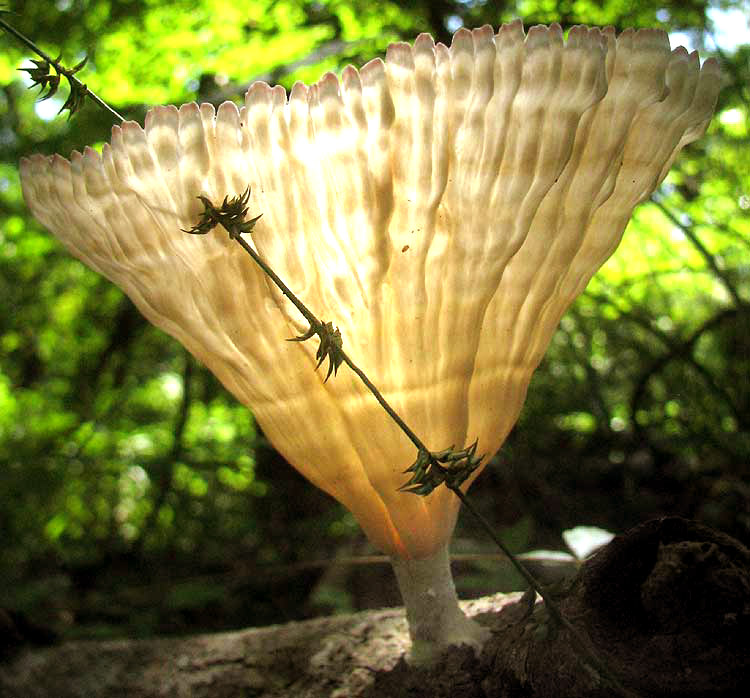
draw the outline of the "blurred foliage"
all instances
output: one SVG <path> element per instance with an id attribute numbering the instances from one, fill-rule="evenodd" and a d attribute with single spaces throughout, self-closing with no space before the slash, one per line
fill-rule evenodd
<path id="1" fill-rule="evenodd" d="M 708 135 L 685 151 L 652 202 L 639 207 L 619 249 L 565 318 L 531 386 L 523 417 L 506 445 L 472 490 L 472 498 L 518 551 L 540 546 L 561 548 L 560 532 L 579 523 L 620 530 L 650 516 L 671 513 L 695 517 L 750 542 L 750 318 L 750 133 L 750 44 L 737 42 L 750 9 L 747 2 L 568 0 L 371 2 L 367 0 L 178 0 L 28 0 L 12 3 L 6 19 L 68 65 L 90 57 L 80 78 L 128 118 L 141 120 L 152 103 L 237 100 L 256 78 L 286 86 L 381 55 L 389 42 L 427 31 L 445 42 L 456 28 L 523 18 L 526 24 L 550 22 L 662 27 L 722 62 L 726 85 Z M 350 515 L 296 474 L 269 446 L 247 412 L 175 342 L 149 325 L 118 290 L 70 257 L 28 214 L 21 197 L 16 161 L 33 151 L 66 153 L 107 139 L 111 117 L 90 105 L 69 121 L 55 115 L 66 95 L 38 103 L 20 66 L 30 64 L 31 53 L 4 35 L 0 39 L 0 493 L 0 606 L 27 614 L 35 622 L 72 635 L 148 634 L 257 624 L 398 601 L 390 571 L 382 565 L 315 564 L 372 552 Z M 477 594 L 514 586 L 514 581 L 495 560 L 459 564 L 459 587 Z M 454 550 L 478 553 L 492 549 L 470 519 L 460 522 Z M 727 16 L 740 25 L 734 37 L 726 32 Z"/>

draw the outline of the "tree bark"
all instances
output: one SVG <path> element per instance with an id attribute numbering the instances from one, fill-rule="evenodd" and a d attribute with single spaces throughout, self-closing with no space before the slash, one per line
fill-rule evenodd
<path id="1" fill-rule="evenodd" d="M 184 638 L 74 642 L 51 648 L 24 652 L 0 667 L 1 698 L 248 698 L 395 698 L 399 696 L 462 698 L 601 698 L 618 695 L 606 679 L 588 665 L 584 651 L 552 620 L 540 602 L 533 609 L 518 603 L 519 595 L 498 595 L 460 604 L 465 612 L 493 631 L 479 658 L 469 647 L 450 648 L 437 665 L 429 669 L 409 667 L 402 659 L 410 644 L 403 609 L 391 609 L 262 628 Z M 634 695 L 696 697 L 750 695 L 750 551 L 725 535 L 682 519 L 668 518 L 648 522 L 616 538 L 586 563 L 559 599 L 564 614 L 620 683 Z"/>
<path id="2" fill-rule="evenodd" d="M 25 652 L 0 668 L 0 697 L 5 698 L 176 698 L 236 698 L 240 697 L 351 698 L 364 695 L 376 672 L 386 672 L 395 666 L 411 646 L 403 609 L 387 609 L 239 631 L 180 638 L 69 642 L 57 647 Z M 468 615 L 498 610 L 517 599 L 518 595 L 498 595 L 460 604 Z"/>

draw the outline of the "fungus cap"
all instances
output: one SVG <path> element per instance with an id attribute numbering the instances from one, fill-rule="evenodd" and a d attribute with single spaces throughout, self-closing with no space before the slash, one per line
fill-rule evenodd
<path id="1" fill-rule="evenodd" d="M 66 159 L 36 155 L 20 163 L 24 195 L 32 212 L 77 257 L 121 287 L 150 321 L 178 339 L 248 406 L 275 447 L 303 474 L 350 509 L 374 543 L 393 556 L 428 557 L 446 543 L 453 529 L 458 500 L 443 487 L 424 498 L 399 491 L 415 449 L 354 375 L 344 367 L 326 383 L 317 371 L 314 342 L 285 342 L 308 328 L 296 310 L 227 235 L 192 236 L 180 231 L 194 226 L 202 209 L 198 194 L 217 202 L 251 188 L 249 215 L 263 214 L 249 242 L 318 318 L 340 327 L 345 349 L 421 439 L 434 450 L 479 441 L 478 452 L 491 455 L 498 449 L 518 417 L 529 382 L 564 311 L 616 247 L 635 205 L 651 195 L 682 146 L 702 135 L 713 111 L 719 85 L 717 64 L 679 48 L 670 52 L 667 35 L 655 30 L 615 32 L 574 26 L 565 41 L 558 25 L 532 27 L 525 36 L 519 21 L 493 29 L 458 30 L 449 49 L 422 33 L 413 44 L 391 44 L 385 59 L 343 70 L 340 82 L 331 72 L 310 88 L 296 83 L 288 98 L 283 88 L 254 83 L 241 110 L 232 103 L 154 107 L 142 128 L 133 121 L 114 127 L 101 155 L 89 148 Z"/>

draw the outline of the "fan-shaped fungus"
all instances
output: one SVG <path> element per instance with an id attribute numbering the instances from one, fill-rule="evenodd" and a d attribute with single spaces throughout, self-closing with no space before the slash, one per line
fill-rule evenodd
<path id="1" fill-rule="evenodd" d="M 269 439 L 293 466 L 352 511 L 372 542 L 391 556 L 405 602 L 417 660 L 450 643 L 480 643 L 484 632 L 458 610 L 447 550 L 459 500 L 444 487 L 423 498 L 399 491 L 415 449 L 350 370 L 324 383 L 311 344 L 284 341 L 308 329 L 295 308 L 227 236 L 191 236 L 181 231 L 195 225 L 201 211 L 200 194 L 215 202 L 251 187 L 250 215 L 263 214 L 248 241 L 311 310 L 339 326 L 347 350 L 409 426 L 434 450 L 479 441 L 478 453 L 494 454 L 516 421 L 531 377 L 564 311 L 616 247 L 632 211 L 661 182 L 680 148 L 703 134 L 713 110 L 719 85 L 717 63 L 679 49 L 672 51 L 662 31 L 572 28 L 565 42 L 559 25 L 533 27 L 525 36 L 520 21 L 493 31 L 489 26 L 456 32 L 450 49 L 423 33 L 412 46 L 400 42 L 358 71 L 347 66 L 340 81 L 330 72 L 311 88 L 296 83 L 288 99 L 283 88 L 255 82 L 240 110 L 233 103 L 153 107 L 142 129 L 135 121 L 116 126 L 101 155 L 88 147 L 70 158 L 34 156 L 20 163 L 24 195 L 34 215 L 77 257 L 121 287 L 150 321 L 184 343 L 253 413 Z"/>

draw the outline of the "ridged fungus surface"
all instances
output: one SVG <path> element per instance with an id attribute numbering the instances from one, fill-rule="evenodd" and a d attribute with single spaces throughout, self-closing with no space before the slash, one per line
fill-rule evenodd
<path id="1" fill-rule="evenodd" d="M 133 121 L 115 127 L 101 154 L 89 148 L 66 159 L 36 155 L 21 162 L 23 193 L 34 215 L 76 256 L 122 288 L 150 321 L 179 340 L 250 409 L 275 447 L 302 473 L 349 508 L 376 546 L 403 559 L 429 556 L 446 544 L 454 525 L 458 499 L 443 487 L 425 498 L 398 491 L 416 451 L 349 369 L 324 382 L 325 371 L 315 372 L 315 342 L 286 342 L 308 328 L 298 312 L 227 235 L 187 235 L 202 210 L 198 194 L 217 202 L 251 188 L 249 215 L 263 214 L 250 239 L 256 250 L 318 317 L 340 327 L 345 349 L 430 449 L 462 448 L 478 439 L 478 453 L 494 454 L 516 421 L 531 377 L 564 311 L 616 247 L 634 207 L 657 187 L 681 148 L 704 133 L 719 89 L 718 63 L 670 47 L 664 31 L 572 28 L 565 40 L 559 26 L 524 28 L 517 21 L 498 29 L 458 30 L 449 49 L 423 33 L 413 42 L 390 45 L 385 59 L 325 76 L 314 86 L 295 85 L 288 98 L 283 88 L 255 82 L 240 109 L 232 103 L 154 107 L 142 127 Z"/>

